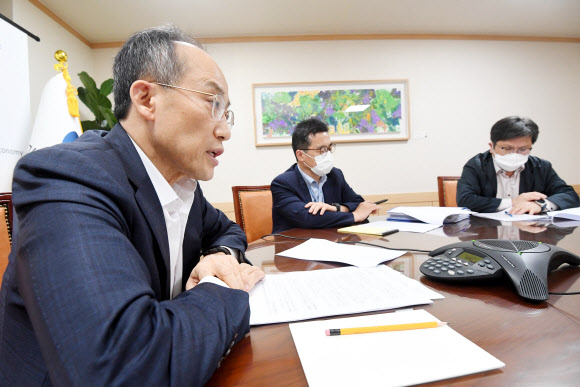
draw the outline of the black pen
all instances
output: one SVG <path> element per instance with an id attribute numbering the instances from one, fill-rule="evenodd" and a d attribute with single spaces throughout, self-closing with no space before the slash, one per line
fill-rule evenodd
<path id="1" fill-rule="evenodd" d="M 386 236 L 399 232 L 399 230 L 397 229 L 391 229 L 393 230 L 389 230 L 382 233 L 381 236 Z"/>
<path id="2" fill-rule="evenodd" d="M 380 200 L 373 203 L 375 204 L 381 204 L 388 201 L 388 199 L 384 199 L 382 200 Z"/>

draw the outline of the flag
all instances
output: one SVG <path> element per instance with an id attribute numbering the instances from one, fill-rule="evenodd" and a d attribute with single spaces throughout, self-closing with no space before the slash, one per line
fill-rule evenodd
<path id="1" fill-rule="evenodd" d="M 26 153 L 30 136 L 30 108 L 28 44 L 27 35 L 0 18 L 0 73 L 4 75 L 0 89 L 0 192 L 11 192 L 13 173 L 14 167 L 22 155 Z"/>
<path id="2" fill-rule="evenodd" d="M 59 64 L 55 65 L 55 69 L 60 70 L 58 74 L 51 78 L 44 87 L 41 97 L 30 141 L 29 152 L 42 148 L 65 142 L 70 142 L 76 140 L 82 133 L 78 109 L 78 101 L 76 98 L 77 91 L 70 83 L 70 77 L 67 70 L 66 58 L 66 54 L 63 53 L 65 57 Z M 54 57 L 58 57 L 58 50 Z"/>

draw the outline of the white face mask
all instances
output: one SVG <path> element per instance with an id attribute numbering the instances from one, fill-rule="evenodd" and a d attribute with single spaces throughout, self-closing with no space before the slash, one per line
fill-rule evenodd
<path id="1" fill-rule="evenodd" d="M 525 164 L 528 160 L 528 155 L 522 155 L 518 153 L 512 153 L 505 155 L 499 155 L 494 152 L 495 161 L 500 168 L 506 171 L 512 172 L 516 170 Z"/>
<path id="2" fill-rule="evenodd" d="M 323 155 L 319 155 L 315 157 L 313 157 L 304 152 L 304 154 L 311 158 L 314 158 L 316 162 L 316 166 L 312 167 L 308 167 L 312 170 L 312 172 L 321 177 L 324 176 L 330 172 L 334 166 L 334 157 L 330 151 Z"/>

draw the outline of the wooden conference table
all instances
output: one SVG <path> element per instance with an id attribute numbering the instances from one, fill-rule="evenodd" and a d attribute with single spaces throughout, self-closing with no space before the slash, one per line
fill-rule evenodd
<path id="1" fill-rule="evenodd" d="M 399 271 L 444 295 L 445 299 L 435 300 L 433 304 L 414 307 L 424 309 L 441 320 L 451 322 L 452 328 L 506 364 L 502 369 L 437 382 L 430 385 L 470 385 L 494 386 L 539 385 L 563 386 L 578 385 L 580 378 L 580 295 L 551 295 L 547 301 L 536 303 L 527 301 L 519 297 L 509 282 L 501 280 L 483 285 L 453 285 L 428 280 L 419 272 L 419 266 L 428 258 L 427 254 L 412 252 L 390 262 L 388 266 Z M 215 373 L 208 385 L 213 386 L 306 386 L 307 382 L 287 323 L 252 327 L 250 335 L 237 344 Z M 459 241 L 477 239 L 522 239 L 554 244 L 580 255 L 580 227 L 537 226 L 527 223 L 502 225 L 494 221 L 472 217 L 466 224 L 445 226 L 441 232 L 422 234 L 401 232 L 382 238 L 372 236 L 338 233 L 335 229 L 313 230 L 290 230 L 283 234 L 296 237 L 316 237 L 334 241 L 345 240 L 362 240 L 395 248 L 407 248 L 430 250 Z M 250 244 L 247 257 L 267 273 L 325 269 L 345 266 L 340 264 L 304 261 L 274 255 L 304 241 L 269 237 L 270 242 L 259 240 Z M 564 265 L 548 276 L 549 292 L 580 292 L 580 267 Z"/>

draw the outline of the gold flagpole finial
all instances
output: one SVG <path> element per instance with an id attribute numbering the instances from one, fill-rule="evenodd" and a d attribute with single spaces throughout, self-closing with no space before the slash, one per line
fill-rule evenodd
<path id="1" fill-rule="evenodd" d="M 57 50 L 54 55 L 55 59 L 60 62 L 66 62 L 68 58 L 66 52 L 62 50 Z"/>
<path id="2" fill-rule="evenodd" d="M 55 70 L 61 71 L 65 80 L 67 84 L 67 102 L 68 106 L 69 114 L 74 117 L 79 117 L 78 101 L 75 96 L 78 95 L 76 88 L 71 84 L 71 78 L 67 70 L 68 66 L 67 62 L 66 62 L 68 58 L 66 52 L 62 50 L 57 50 L 54 55 L 55 59 L 60 62 L 54 65 Z"/>

